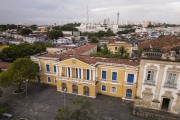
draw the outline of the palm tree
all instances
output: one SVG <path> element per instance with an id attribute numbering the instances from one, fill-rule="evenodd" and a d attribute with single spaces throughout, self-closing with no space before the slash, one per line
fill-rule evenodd
<path id="1" fill-rule="evenodd" d="M 129 54 L 127 50 L 124 46 L 121 46 L 118 50 L 117 54 L 118 54 L 120 58 L 125 59 L 129 57 Z"/>

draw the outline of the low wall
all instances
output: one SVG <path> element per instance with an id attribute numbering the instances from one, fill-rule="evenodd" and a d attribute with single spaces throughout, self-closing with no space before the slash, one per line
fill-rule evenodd
<path id="1" fill-rule="evenodd" d="M 133 115 L 143 118 L 145 118 L 147 120 L 180 120 L 180 115 L 174 114 L 164 111 L 157 110 L 144 108 L 140 107 L 134 106 L 133 111 Z"/>

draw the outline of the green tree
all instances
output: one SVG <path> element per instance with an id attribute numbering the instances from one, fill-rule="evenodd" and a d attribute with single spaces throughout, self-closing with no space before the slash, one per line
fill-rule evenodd
<path id="1" fill-rule="evenodd" d="M 116 33 L 120 35 L 121 34 L 128 34 L 136 31 L 134 30 L 136 29 L 126 29 L 122 31 L 119 31 Z"/>
<path id="2" fill-rule="evenodd" d="M 104 31 L 99 31 L 97 34 L 98 37 L 100 38 L 106 36 L 106 32 Z"/>
<path id="3" fill-rule="evenodd" d="M 26 80 L 31 81 L 35 79 L 37 74 L 38 74 L 39 70 L 38 66 L 32 61 L 30 59 L 26 58 L 18 58 L 17 60 L 13 62 L 7 70 L 7 71 L 4 72 L 0 74 L 0 82 L 4 85 L 9 85 L 14 84 L 19 86 L 18 89 L 19 93 L 21 90 L 21 86 L 24 80 Z"/>
<path id="4" fill-rule="evenodd" d="M 113 36 L 115 35 L 111 29 L 108 29 L 107 31 L 107 35 L 108 37 Z"/>
<path id="5" fill-rule="evenodd" d="M 51 40 L 58 39 L 59 37 L 63 37 L 63 34 L 61 30 L 52 30 L 47 33 L 49 39 L 53 39 Z"/>
<path id="6" fill-rule="evenodd" d="M 97 38 L 98 37 L 93 36 L 92 38 L 91 36 L 91 43 L 98 43 L 99 42 Z"/>
<path id="7" fill-rule="evenodd" d="M 0 51 L 0 58 L 4 60 L 11 58 L 13 60 L 14 60 L 18 58 L 26 57 L 30 57 L 32 55 L 39 53 L 41 53 L 46 51 L 46 47 L 50 47 L 54 46 L 50 43 L 44 42 L 36 42 L 33 44 L 31 44 L 26 42 L 18 45 L 15 45 L 13 44 L 8 47 L 3 49 L 1 53 Z"/>
<path id="8" fill-rule="evenodd" d="M 90 101 L 78 98 L 77 98 L 73 100 L 72 101 L 68 107 L 64 108 L 60 108 L 57 112 L 55 119 L 56 120 L 96 120 L 93 117 L 94 112 L 93 114 L 93 112 L 92 105 Z"/>
<path id="9" fill-rule="evenodd" d="M 111 54 L 111 52 L 106 45 L 105 46 L 104 45 L 102 49 L 101 47 L 101 51 L 104 55 Z"/>
<path id="10" fill-rule="evenodd" d="M 116 53 L 120 58 L 125 59 L 129 57 L 129 53 L 128 53 L 126 48 L 123 46 L 121 46 L 118 50 L 118 52 Z"/>
<path id="11" fill-rule="evenodd" d="M 38 26 L 36 25 L 31 25 L 30 28 L 31 26 L 31 30 L 37 30 Z"/>
<path id="12" fill-rule="evenodd" d="M 20 34 L 24 36 L 24 35 L 28 35 L 33 32 L 29 29 L 25 28 L 24 28 L 20 30 Z"/>

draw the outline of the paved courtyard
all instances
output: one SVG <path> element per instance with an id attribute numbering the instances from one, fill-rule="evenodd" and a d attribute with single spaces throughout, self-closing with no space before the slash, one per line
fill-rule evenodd
<path id="1" fill-rule="evenodd" d="M 61 107 L 63 107 L 63 95 L 61 92 L 57 92 L 55 86 L 42 85 L 41 87 L 37 85 L 29 85 L 28 88 L 28 95 L 26 98 L 24 93 L 21 95 L 14 95 L 12 94 L 13 88 L 7 88 L 5 89 L 3 98 L 0 98 L 0 101 L 3 102 L 7 101 L 11 109 L 10 113 L 14 115 L 15 116 L 11 119 L 13 120 L 17 120 L 17 118 L 24 117 L 28 119 L 29 120 L 53 120 L 56 114 L 57 110 Z M 102 95 L 98 95 L 96 99 L 84 97 L 81 98 L 85 99 L 89 99 L 93 104 L 93 106 L 95 114 L 97 120 L 142 120 L 142 119 L 132 116 L 132 109 L 130 104 L 124 102 L 117 98 L 110 97 Z M 76 95 L 68 94 L 66 94 L 66 104 L 68 104 L 73 98 L 77 97 Z M 7 120 L 4 118 L 0 118 L 1 119 Z"/>

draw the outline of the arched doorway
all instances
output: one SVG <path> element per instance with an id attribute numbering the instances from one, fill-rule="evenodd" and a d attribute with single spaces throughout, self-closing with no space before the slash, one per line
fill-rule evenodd
<path id="1" fill-rule="evenodd" d="M 85 86 L 84 85 L 83 91 L 83 95 L 89 96 L 89 87 Z"/>
<path id="2" fill-rule="evenodd" d="M 62 91 L 66 90 L 67 92 L 67 87 L 66 83 L 62 83 Z"/>
<path id="3" fill-rule="evenodd" d="M 72 85 L 73 93 L 78 94 L 78 86 L 76 85 Z"/>

